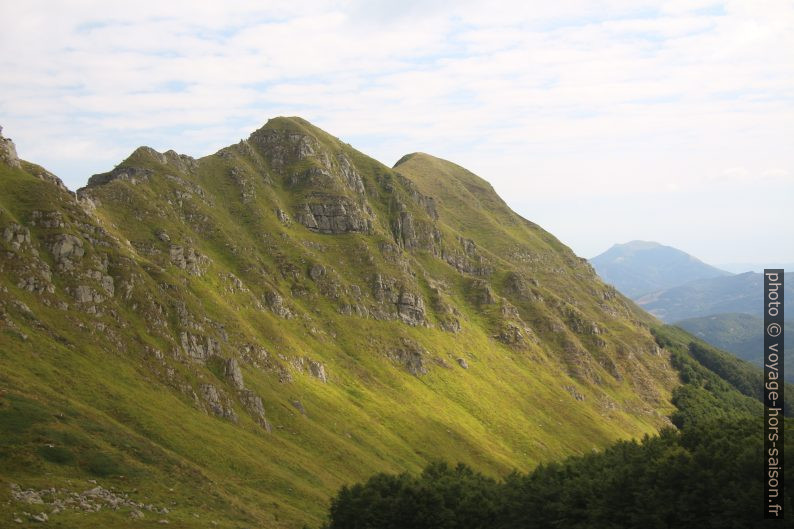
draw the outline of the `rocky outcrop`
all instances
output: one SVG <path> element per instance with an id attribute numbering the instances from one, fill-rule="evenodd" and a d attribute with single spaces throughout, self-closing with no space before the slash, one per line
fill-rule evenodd
<path id="1" fill-rule="evenodd" d="M 72 289 L 72 293 L 76 302 L 86 304 L 94 304 L 103 302 L 105 298 L 92 287 L 85 285 L 80 285 Z"/>
<path id="2" fill-rule="evenodd" d="M 568 306 L 563 311 L 563 315 L 567 324 L 570 329 L 579 334 L 594 335 L 598 335 L 602 332 L 597 323 L 589 320 L 578 310 L 572 306 Z"/>
<path id="3" fill-rule="evenodd" d="M 406 324 L 414 326 L 426 325 L 425 304 L 422 296 L 411 291 L 402 286 L 396 279 L 387 277 L 377 273 L 373 278 L 372 287 L 373 297 L 379 302 L 387 305 L 388 310 L 377 309 L 369 312 L 378 319 L 391 319 L 398 318 Z"/>
<path id="4" fill-rule="evenodd" d="M 193 275 L 202 276 L 209 264 L 209 258 L 201 254 L 193 248 L 184 246 L 175 245 L 171 245 L 169 251 L 170 260 L 176 266 L 184 270 Z"/>
<path id="5" fill-rule="evenodd" d="M 534 286 L 538 286 L 538 282 L 531 279 L 527 281 L 519 274 L 515 272 L 509 272 L 505 278 L 503 284 L 504 293 L 512 298 L 519 300 L 534 300 L 536 298 L 531 289 L 530 284 Z"/>
<path id="6" fill-rule="evenodd" d="M 474 304 L 478 306 L 494 304 L 496 301 L 494 294 L 488 282 L 483 280 L 478 279 L 470 282 L 468 290 L 468 297 Z"/>
<path id="7" fill-rule="evenodd" d="M 274 208 L 274 212 L 278 220 L 285 226 L 289 226 L 292 224 L 292 220 L 286 212 L 279 208 Z"/>
<path id="8" fill-rule="evenodd" d="M 200 336 L 187 332 L 180 332 L 180 342 L 182 349 L 189 358 L 195 361 L 202 363 L 206 362 L 211 356 L 219 354 L 220 350 L 218 342 L 209 336 Z"/>
<path id="9" fill-rule="evenodd" d="M 265 302 L 272 312 L 281 317 L 287 319 L 294 317 L 294 314 L 286 304 L 281 294 L 276 291 L 270 291 L 265 294 Z"/>
<path id="10" fill-rule="evenodd" d="M 309 230 L 325 234 L 340 234 L 353 232 L 362 233 L 372 233 L 372 222 L 369 214 L 353 201 L 345 197 L 328 195 L 315 195 L 307 202 L 297 207 L 295 219 Z"/>
<path id="11" fill-rule="evenodd" d="M 239 364 L 236 359 L 232 357 L 224 361 L 223 366 L 223 375 L 228 382 L 234 387 L 239 390 L 245 389 L 243 377 Z"/>
<path id="12" fill-rule="evenodd" d="M 397 311 L 400 318 L 404 323 L 414 326 L 424 325 L 425 321 L 424 301 L 420 295 L 406 291 L 401 292 L 397 301 Z"/>
<path id="13" fill-rule="evenodd" d="M 280 172 L 284 170 L 290 163 L 308 159 L 316 155 L 319 150 L 319 144 L 316 139 L 306 134 L 296 131 L 275 129 L 265 127 L 253 133 L 248 142 L 259 147 L 273 169 Z"/>
<path id="14" fill-rule="evenodd" d="M 271 432 L 272 428 L 266 417 L 263 403 L 261 397 L 251 390 L 245 389 L 240 391 L 240 400 L 242 404 L 258 424 L 264 428 L 267 432 Z"/>
<path id="15" fill-rule="evenodd" d="M 361 175 L 356 170 L 352 164 L 343 153 L 337 153 L 337 160 L 341 175 L 349 188 L 358 195 L 365 195 L 365 189 Z"/>
<path id="16" fill-rule="evenodd" d="M 55 236 L 50 244 L 50 250 L 56 262 L 61 269 L 69 270 L 73 268 L 74 262 L 80 259 L 85 255 L 85 251 L 83 247 L 83 241 L 79 238 L 69 234 L 60 234 Z"/>
<path id="17" fill-rule="evenodd" d="M 200 387 L 200 393 L 211 413 L 221 418 L 229 420 L 233 422 L 238 422 L 238 417 L 232 406 L 232 403 L 226 394 L 211 384 L 202 384 Z"/>
<path id="18" fill-rule="evenodd" d="M 442 240 L 441 232 L 430 222 L 418 219 L 414 215 L 404 203 L 397 201 L 395 205 L 397 212 L 392 223 L 392 232 L 396 243 L 401 247 L 407 250 L 425 250 L 430 252 L 434 255 L 438 255 Z"/>
<path id="19" fill-rule="evenodd" d="M 15 223 L 5 227 L 3 231 L 3 240 L 10 245 L 11 251 L 16 251 L 23 247 L 23 246 L 30 245 L 31 241 L 31 236 L 29 228 L 28 228 Z"/>
<path id="20" fill-rule="evenodd" d="M 239 364 L 236 358 L 232 357 L 227 359 L 220 359 L 221 363 L 221 373 L 224 379 L 230 386 L 236 390 L 241 404 L 249 413 L 255 421 L 267 431 L 271 432 L 271 426 L 266 417 L 264 405 L 260 396 L 245 386 L 243 375 Z M 222 405 L 220 414 L 217 409 L 213 409 L 214 414 L 230 418 L 223 414 L 223 410 L 231 409 L 227 402 L 223 403 L 223 395 L 220 391 L 216 391 Z M 209 395 L 208 403 L 212 397 L 212 391 L 208 389 Z M 236 415 L 233 420 L 236 422 Z M 204 397 L 207 398 L 207 392 Z"/>
<path id="21" fill-rule="evenodd" d="M 579 401 L 584 401 L 586 397 L 573 386 L 567 385 L 562 387 L 576 400 Z"/>
<path id="22" fill-rule="evenodd" d="M 519 347 L 525 345 L 526 339 L 524 334 L 519 326 L 511 322 L 505 322 L 495 337 L 498 340 L 510 346 Z"/>
<path id="23" fill-rule="evenodd" d="M 404 339 L 400 347 L 389 352 L 388 356 L 401 365 L 410 373 L 415 376 L 421 376 L 427 373 L 427 368 L 425 364 L 425 359 L 428 354 L 426 350 L 417 343 L 410 340 Z"/>
<path id="24" fill-rule="evenodd" d="M 309 360 L 308 363 L 308 370 L 310 375 L 325 383 L 329 380 L 328 379 L 325 367 L 322 363 L 317 361 Z"/>
<path id="25" fill-rule="evenodd" d="M 83 514 L 100 512 L 104 509 L 116 511 L 122 509 L 130 509 L 131 518 L 141 519 L 145 517 L 143 511 L 163 515 L 169 513 L 169 509 L 165 507 L 159 507 L 134 500 L 129 493 L 107 488 L 97 485 L 95 480 L 88 480 L 94 484 L 93 488 L 78 492 L 71 490 L 52 487 L 44 489 L 24 489 L 15 483 L 10 484 L 11 499 L 16 502 L 31 505 L 37 505 L 46 510 L 54 517 L 66 512 L 73 511 Z M 23 513 L 32 521 L 44 523 L 50 519 L 45 513 Z M 18 523 L 23 523 L 20 518 Z M 58 521 L 58 526 L 63 522 Z"/>
<path id="26" fill-rule="evenodd" d="M 2 128 L 0 125 L 0 161 L 12 167 L 18 168 L 21 167 L 17 154 L 15 146 L 12 140 L 2 136 Z"/>
<path id="27" fill-rule="evenodd" d="M 120 180 L 127 181 L 132 184 L 145 183 L 149 182 L 150 177 L 154 174 L 152 170 L 144 168 L 125 166 L 119 166 L 108 172 L 92 175 L 88 180 L 86 187 L 88 188 L 106 184 L 115 180 Z"/>
<path id="28" fill-rule="evenodd" d="M 43 211 L 35 210 L 31 212 L 31 217 L 30 226 L 39 227 L 49 229 L 53 229 L 64 228 L 63 216 L 60 211 Z"/>

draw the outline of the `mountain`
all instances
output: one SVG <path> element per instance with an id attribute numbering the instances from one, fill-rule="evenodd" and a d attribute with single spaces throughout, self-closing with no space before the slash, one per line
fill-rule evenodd
<path id="1" fill-rule="evenodd" d="M 676 287 L 643 295 L 635 300 L 640 306 L 666 322 L 675 322 L 686 319 L 718 314 L 733 313 L 740 313 L 763 317 L 763 274 L 751 272 L 731 276 L 712 278 L 690 282 Z M 794 295 L 794 285 L 792 285 L 792 273 L 784 273 L 785 295 Z"/>
<path id="2" fill-rule="evenodd" d="M 613 284 L 624 294 L 633 298 L 639 306 L 666 322 L 673 323 L 712 345 L 733 353 L 738 357 L 762 367 L 763 329 L 763 314 L 762 299 L 763 277 L 762 273 L 748 272 L 733 275 L 705 264 L 680 250 L 650 242 L 635 241 L 622 245 L 616 245 L 606 252 L 592 259 L 591 263 L 605 282 Z M 790 274 L 786 273 L 785 292 L 790 296 L 794 294 Z M 794 370 L 789 369 L 785 378 L 794 382 Z"/>
<path id="3" fill-rule="evenodd" d="M 678 321 L 675 325 L 682 328 L 691 334 L 721 349 L 733 353 L 739 358 L 763 368 L 763 339 L 764 333 L 763 318 L 758 316 L 740 313 L 729 313 L 712 315 Z M 787 381 L 794 382 L 794 347 L 789 339 L 785 344 L 784 354 L 785 362 L 785 377 Z M 785 320 L 785 333 L 794 330 L 794 320 Z"/>
<path id="4" fill-rule="evenodd" d="M 640 241 L 633 241 L 623 244 L 616 244 L 605 252 L 589 260 L 600 277 L 607 283 L 614 285 L 621 293 L 633 299 L 650 292 L 677 286 L 691 281 L 731 275 L 729 273 L 711 266 L 680 250 L 654 242 Z"/>
<path id="5" fill-rule="evenodd" d="M 391 169 L 299 118 L 276 118 L 238 143 L 199 159 L 141 146 L 109 172 L 95 175 L 75 194 L 43 167 L 19 159 L 9 139 L 0 140 L 0 457 L 0 526 L 45 519 L 61 527 L 134 527 L 163 520 L 177 527 L 317 527 L 338 487 L 378 472 L 417 471 L 434 459 L 457 460 L 494 477 L 653 432 L 671 423 L 672 393 L 680 383 L 667 351 L 651 334 L 656 321 L 598 278 L 591 267 L 546 231 L 511 211 L 487 182 L 455 164 L 421 153 L 406 155 Z"/>

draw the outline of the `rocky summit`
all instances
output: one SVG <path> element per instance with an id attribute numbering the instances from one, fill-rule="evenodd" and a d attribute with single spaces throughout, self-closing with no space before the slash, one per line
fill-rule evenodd
<path id="1" fill-rule="evenodd" d="M 596 277 L 590 265 L 540 227 L 514 213 L 484 180 L 455 164 L 421 153 L 407 154 L 391 169 L 299 118 L 275 118 L 241 142 L 199 159 L 141 146 L 111 171 L 92 176 L 75 194 L 44 168 L 18 158 L 12 141 L 0 138 L 0 431 L 0 526 L 36 521 L 68 527 L 137 527 L 148 521 L 185 527 L 319 526 L 336 489 L 377 472 L 417 471 L 432 460 L 461 461 L 493 477 L 606 446 L 617 439 L 639 437 L 666 425 L 677 376 L 650 333 L 653 319 Z"/>

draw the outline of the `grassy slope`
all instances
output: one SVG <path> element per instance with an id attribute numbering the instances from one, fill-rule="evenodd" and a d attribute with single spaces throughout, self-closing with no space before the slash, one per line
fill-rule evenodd
<path id="1" fill-rule="evenodd" d="M 345 152 L 363 176 L 376 221 L 374 234 L 320 235 L 298 224 L 282 225 L 272 212 L 275 207 L 291 212 L 303 192 L 287 187 L 260 152 L 237 145 L 201 160 L 194 171 L 184 171 L 137 151 L 123 164 L 150 169 L 154 175 L 145 183 L 116 180 L 90 192 L 98 207 L 92 218 L 64 192 L 34 176 L 40 169 L 29 165 L 23 171 L 0 166 L 0 229 L 13 223 L 30 226 L 32 211 L 60 211 L 67 223 L 64 229 L 30 227 L 40 258 L 57 268 L 46 246 L 56 232 L 84 233 L 83 224 L 101 225 L 118 243 L 89 245 L 75 275 L 54 272 L 55 294 L 32 294 L 17 287 L 33 254 L 20 258 L 2 250 L 3 321 L 0 332 L 0 480 L 38 488 L 53 486 L 78 491 L 93 487 L 88 478 L 171 510 L 167 516 L 147 514 L 146 524 L 167 517 L 175 527 L 205 526 L 214 519 L 224 528 L 256 523 L 290 528 L 321 520 L 331 494 L 342 484 L 357 481 L 377 471 L 416 471 L 433 458 L 462 461 L 492 476 L 604 446 L 619 438 L 638 437 L 664 424 L 675 379 L 664 355 L 655 356 L 647 318 L 595 279 L 589 267 L 546 232 L 511 213 L 485 182 L 447 162 L 417 156 L 397 167 L 426 195 L 436 196 L 445 244 L 454 247 L 457 235 L 472 239 L 496 271 L 488 280 L 499 296 L 506 273 L 517 271 L 536 280 L 540 301 L 511 300 L 540 339 L 525 349 L 508 348 L 492 338 L 500 306 L 477 307 L 470 302 L 471 279 L 425 251 L 404 252 L 395 260 L 382 253 L 380 243 L 390 242 L 390 197 L 411 195 L 395 173 L 299 119 L 279 119 L 267 126 L 313 136 L 328 153 Z M 443 299 L 460 311 L 461 333 L 339 314 L 339 303 L 351 300 L 350 285 L 359 285 L 366 298 L 374 272 L 395 277 L 428 298 L 430 283 L 443 285 Z M 261 395 L 274 432 L 269 434 L 254 423 L 216 370 L 188 362 L 177 354 L 181 325 L 173 307 L 182 302 L 203 334 L 219 339 L 222 357 L 240 357 L 247 387 Z M 105 257 L 118 288 L 99 316 L 85 313 L 64 288 L 94 282 L 84 274 Z M 178 386 L 194 387 L 209 381 L 231 396 L 240 419 L 238 426 L 202 412 Z M 164 229 L 175 243 L 193 246 L 212 261 L 203 276 L 192 276 L 168 262 L 168 246 L 156 237 Z M 51 517 L 67 528 L 87 525 L 141 526 L 124 512 L 105 510 L 95 514 L 62 513 Z M 407 338 L 427 350 L 428 375 L 416 378 L 386 357 Z M 297 317 L 285 321 L 261 306 L 265 291 L 280 290 Z M 342 294 L 332 295 L 305 275 L 311 263 L 323 264 Z M 565 316 L 573 309 L 581 320 L 597 322 L 603 333 L 596 337 L 571 330 Z M 256 343 L 268 351 L 268 364 L 258 368 L 240 354 L 246 343 Z M 37 507 L 5 502 L 10 488 L 0 485 L 0 520 Z M 323 362 L 330 376 L 327 384 L 309 376 L 298 360 L 304 357 Z M 227 176 L 233 166 L 244 174 L 255 198 L 242 202 L 239 185 Z M 248 291 L 232 292 L 224 275 L 231 272 L 242 280 Z M 571 362 L 585 362 L 592 378 L 569 375 Z M 579 357 L 565 359 L 563 344 L 575 344 Z M 134 282 L 129 299 L 121 294 L 122 279 Z M 563 386 L 575 387 L 586 399 L 576 401 Z M 278 367 L 292 374 L 292 382 L 281 382 Z M 469 370 L 458 368 L 457 357 L 467 358 Z M 428 220 L 410 201 L 415 218 Z M 428 307 L 428 319 L 432 325 L 439 317 Z M 307 415 L 296 410 L 293 400 L 301 401 Z M 60 300 L 71 304 L 67 311 L 56 308 Z M 33 311 L 29 314 L 12 300 L 19 300 Z M 296 284 L 305 293 L 292 297 Z"/>

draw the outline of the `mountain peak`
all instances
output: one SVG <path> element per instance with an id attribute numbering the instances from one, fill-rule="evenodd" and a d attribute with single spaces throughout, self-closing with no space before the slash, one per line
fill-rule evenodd
<path id="1" fill-rule="evenodd" d="M 611 248 L 618 248 L 636 250 L 644 250 L 653 248 L 668 247 L 657 242 L 653 241 L 634 240 L 624 243 L 617 243 Z"/>
<path id="2" fill-rule="evenodd" d="M 591 259 L 591 263 L 603 280 L 614 285 L 623 293 L 633 299 L 637 299 L 647 293 L 672 287 L 689 281 L 729 275 L 729 273 L 707 264 L 693 256 L 673 247 L 650 241 L 635 240 L 622 244 L 615 244 L 605 252 Z"/>

